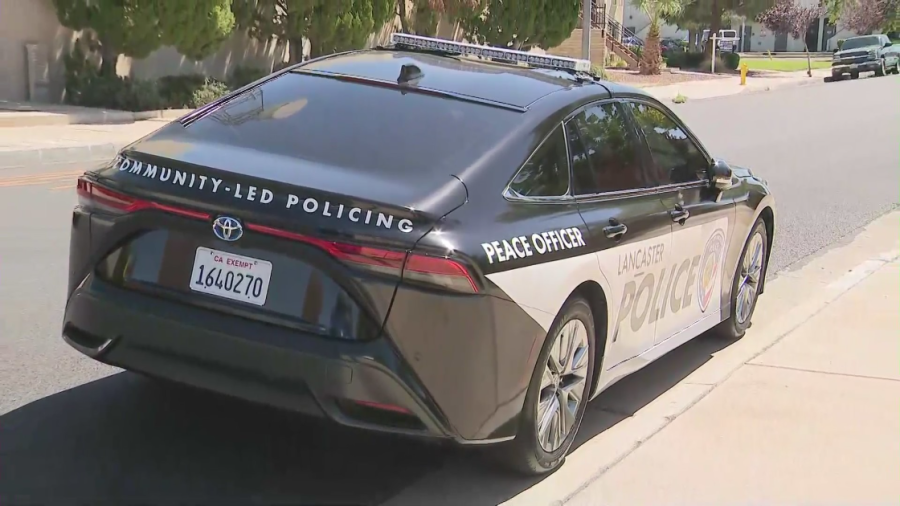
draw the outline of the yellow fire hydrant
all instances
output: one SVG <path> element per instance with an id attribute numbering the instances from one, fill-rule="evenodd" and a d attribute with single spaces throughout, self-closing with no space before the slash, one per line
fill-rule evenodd
<path id="1" fill-rule="evenodd" d="M 742 86 L 746 85 L 746 80 L 748 71 L 748 67 L 746 63 L 742 63 L 740 68 L 741 72 L 741 78 L 740 85 Z"/>

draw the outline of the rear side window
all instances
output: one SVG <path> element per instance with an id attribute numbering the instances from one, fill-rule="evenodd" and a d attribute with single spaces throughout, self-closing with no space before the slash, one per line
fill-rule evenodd
<path id="1" fill-rule="evenodd" d="M 515 194 L 525 197 L 554 197 L 567 195 L 569 188 L 569 172 L 564 135 L 561 128 L 557 127 L 554 131 L 542 144 L 522 167 L 510 184 L 510 188 Z"/>
<path id="2" fill-rule="evenodd" d="M 641 159 L 638 140 L 620 105 L 616 103 L 607 103 L 590 107 L 567 122 L 566 126 L 569 139 L 575 191 L 577 195 L 587 195 L 643 188 L 650 186 L 644 174 Z"/>
<path id="3" fill-rule="evenodd" d="M 655 168 L 657 180 L 662 184 L 673 184 L 694 182 L 703 178 L 708 168 L 708 162 L 698 147 L 682 128 L 659 109 L 648 104 L 632 102 L 628 104 L 631 110 L 636 123 L 644 135 L 651 153 Z"/>

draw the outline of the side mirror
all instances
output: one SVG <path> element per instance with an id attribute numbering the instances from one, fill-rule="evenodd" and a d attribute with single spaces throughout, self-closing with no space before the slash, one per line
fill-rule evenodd
<path id="1" fill-rule="evenodd" d="M 886 48 L 890 47 L 894 44 L 890 41 L 886 42 L 885 42 L 883 47 Z"/>
<path id="2" fill-rule="evenodd" d="M 711 185 L 722 192 L 732 187 L 732 170 L 726 162 L 717 159 L 710 168 L 709 172 Z"/>
<path id="3" fill-rule="evenodd" d="M 839 50 L 838 48 L 834 48 L 833 50 L 833 54 L 834 53 L 836 54 Z"/>

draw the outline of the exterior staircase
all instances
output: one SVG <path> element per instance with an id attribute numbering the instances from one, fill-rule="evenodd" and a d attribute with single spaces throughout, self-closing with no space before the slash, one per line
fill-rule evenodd
<path id="1" fill-rule="evenodd" d="M 626 38 L 632 38 L 639 40 L 634 33 L 625 28 L 606 13 L 606 4 L 601 0 L 593 0 L 591 15 L 591 62 L 597 65 L 604 66 L 607 52 L 611 52 L 627 63 L 629 69 L 638 70 L 640 58 L 621 41 Z M 582 58 L 581 46 L 582 28 L 576 28 L 568 39 L 548 53 L 577 58 Z M 578 27 L 582 26 L 580 15 Z"/>

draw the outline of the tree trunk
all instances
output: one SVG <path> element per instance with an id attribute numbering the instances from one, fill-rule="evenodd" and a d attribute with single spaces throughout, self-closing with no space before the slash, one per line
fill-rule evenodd
<path id="1" fill-rule="evenodd" d="M 712 39 L 714 35 L 717 37 L 722 24 L 721 21 L 724 9 L 720 5 L 718 0 L 713 0 L 712 5 L 712 14 L 709 31 L 709 38 L 707 41 L 705 51 L 711 62 L 713 48 L 717 41 Z"/>
<path id="2" fill-rule="evenodd" d="M 299 37 L 294 38 L 289 38 L 289 60 L 290 64 L 294 64 L 302 62 L 303 48 L 303 40 Z"/>
<path id="3" fill-rule="evenodd" d="M 661 61 L 660 46 L 660 36 L 658 23 L 652 19 L 644 45 L 640 65 L 640 73 L 646 75 L 656 75 L 660 74 Z"/>
<path id="4" fill-rule="evenodd" d="M 691 52 L 695 52 L 697 49 L 697 44 L 696 39 L 698 34 L 697 30 L 689 30 L 688 50 Z"/>
<path id="5" fill-rule="evenodd" d="M 401 27 L 401 31 L 404 33 L 410 33 L 409 21 L 408 16 L 407 9 L 406 0 L 397 0 L 398 10 L 398 15 L 400 19 Z"/>
<path id="6" fill-rule="evenodd" d="M 808 70 L 807 73 L 808 77 L 812 77 L 811 70 L 811 61 L 808 46 L 805 41 L 804 48 L 806 53 L 808 66 Z"/>
<path id="7" fill-rule="evenodd" d="M 116 67 L 119 54 L 116 50 L 107 44 L 103 44 L 100 49 L 102 59 L 100 69 L 100 74 L 106 76 L 113 76 L 117 75 Z"/>

